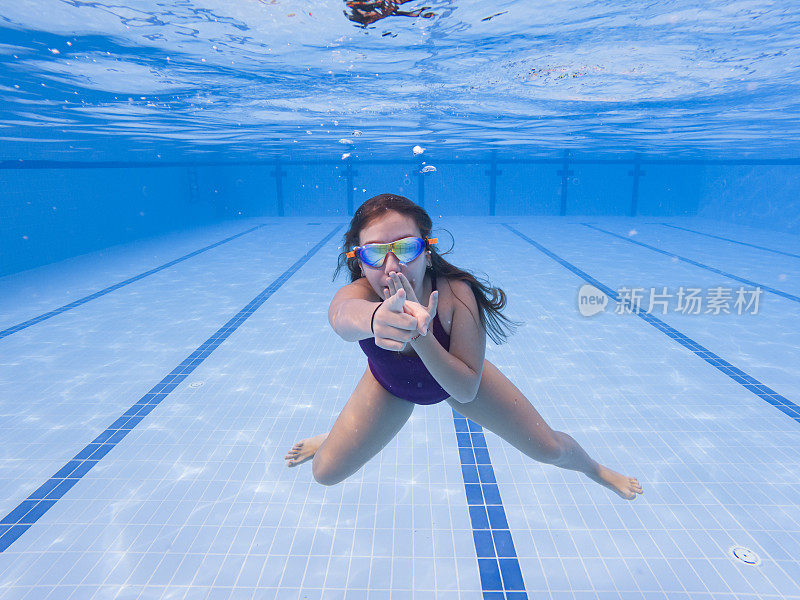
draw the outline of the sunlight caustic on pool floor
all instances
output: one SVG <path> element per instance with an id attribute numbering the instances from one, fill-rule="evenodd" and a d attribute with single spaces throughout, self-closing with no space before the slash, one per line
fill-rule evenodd
<path id="1" fill-rule="evenodd" d="M 696 219 L 455 217 L 445 223 L 456 239 L 451 262 L 487 276 L 509 295 L 508 315 L 525 323 L 505 346 L 487 345 L 487 357 L 521 390 L 553 428 L 571 434 L 597 461 L 640 480 L 645 493 L 629 503 L 579 473 L 536 462 L 445 404 L 417 407 L 406 426 L 372 461 L 342 484 L 324 487 L 313 479 L 310 462 L 289 470 L 283 457 L 296 441 L 328 430 L 366 367 L 363 352 L 334 335 L 327 321 L 328 303 L 343 280 L 331 283 L 343 219 L 294 219 L 292 226 L 310 242 L 302 247 L 275 233 L 284 221 L 269 218 L 228 221 L 179 237 L 166 236 L 83 256 L 0 279 L 0 407 L 4 440 L 0 476 L 0 588 L 3 598 L 556 598 L 800 598 L 800 523 L 796 520 L 800 458 L 799 367 L 797 262 L 800 249 L 794 237 Z M 763 288 L 757 312 L 693 314 L 659 307 L 645 315 L 619 314 L 616 300 L 591 318 L 579 312 L 578 289 L 587 282 L 612 294 L 626 288 L 701 288 Z M 463 240 L 492 238 L 492 252 Z"/>

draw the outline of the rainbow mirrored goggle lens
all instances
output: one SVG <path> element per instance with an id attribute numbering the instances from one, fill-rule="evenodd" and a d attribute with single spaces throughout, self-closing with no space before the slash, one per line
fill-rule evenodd
<path id="1" fill-rule="evenodd" d="M 426 242 L 422 238 L 416 237 L 406 237 L 390 243 L 374 243 L 356 247 L 345 256 L 352 258 L 358 256 L 358 258 L 366 264 L 372 267 L 378 267 L 382 266 L 386 256 L 390 251 L 394 253 L 398 260 L 403 264 L 408 264 L 419 256 L 424 250 L 426 246 Z M 431 244 L 438 242 L 438 238 L 427 238 L 427 241 Z"/>

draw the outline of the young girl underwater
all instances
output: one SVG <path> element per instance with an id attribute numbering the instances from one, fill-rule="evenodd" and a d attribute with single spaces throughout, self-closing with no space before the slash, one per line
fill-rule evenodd
<path id="1" fill-rule="evenodd" d="M 569 434 L 552 430 L 525 396 L 490 362 L 484 358 L 487 332 L 497 344 L 506 338 L 498 319 L 509 320 L 499 311 L 507 304 L 503 290 L 482 285 L 474 276 L 445 261 L 433 246 L 438 240 L 430 237 L 432 222 L 426 211 L 405 197 L 383 193 L 368 200 L 355 212 L 344 240 L 344 248 L 334 278 L 344 264 L 350 271 L 351 283 L 338 290 L 329 307 L 329 320 L 333 330 L 346 341 L 357 341 L 368 358 L 367 368 L 329 432 L 297 442 L 285 457 L 290 468 L 312 459 L 312 472 L 317 483 L 335 485 L 355 473 L 394 438 L 418 404 L 426 405 L 446 401 L 454 410 L 497 435 L 534 460 L 581 472 L 629 501 L 644 492 L 637 479 L 622 475 L 594 461 Z"/>

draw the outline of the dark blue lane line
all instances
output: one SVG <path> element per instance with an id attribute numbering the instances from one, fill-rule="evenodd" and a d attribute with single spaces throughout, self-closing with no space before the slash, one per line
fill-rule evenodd
<path id="1" fill-rule="evenodd" d="M 698 267 L 721 275 L 728 278 L 750 285 L 757 287 L 792 301 L 800 303 L 800 297 L 788 293 L 769 286 L 752 281 L 726 272 L 704 264 L 661 249 L 651 245 L 611 232 L 590 224 L 582 223 L 582 225 L 654 251 L 680 260 Z"/>
<path id="2" fill-rule="evenodd" d="M 268 224 L 262 224 L 227 238 L 145 272 L 108 287 L 92 294 L 26 321 L 0 331 L 0 339 L 12 334 L 95 299 L 148 276 L 172 266 L 251 232 L 266 226 Z"/>
<path id="3" fill-rule="evenodd" d="M 341 229 L 342 225 L 338 225 L 323 239 L 285 271 L 257 296 L 209 338 L 104 431 L 85 447 L 72 459 L 0 521 L 0 553 L 4 551 L 26 531 L 87 473 L 159 404 L 221 344 L 303 265 L 316 253 Z"/>
<path id="4" fill-rule="evenodd" d="M 736 240 L 699 231 L 666 223 L 657 223 L 663 226 L 672 228 L 682 230 L 704 236 L 718 239 L 746 246 L 782 255 L 798 258 L 800 258 L 800 255 L 773 249 L 749 243 Z"/>
<path id="5" fill-rule="evenodd" d="M 528 600 L 519 563 L 492 466 L 482 427 L 453 410 L 453 415 L 463 476 L 478 562 L 484 600 Z"/>
<path id="6" fill-rule="evenodd" d="M 623 305 L 629 308 L 632 312 L 682 345 L 738 383 L 796 421 L 800 424 L 800 407 L 791 401 L 677 330 L 673 328 L 637 305 L 633 305 L 628 298 L 624 298 Z M 616 292 L 530 238 L 506 223 L 502 224 L 520 237 L 585 281 L 600 289 L 610 298 L 619 303 L 620 299 Z"/>

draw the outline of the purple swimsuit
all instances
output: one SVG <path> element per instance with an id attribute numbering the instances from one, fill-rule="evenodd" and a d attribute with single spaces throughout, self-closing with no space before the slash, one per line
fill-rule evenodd
<path id="1" fill-rule="evenodd" d="M 451 396 L 435 380 L 418 356 L 405 356 L 396 351 L 391 351 L 376 346 L 374 338 L 359 340 L 359 344 L 367 356 L 370 370 L 381 386 L 394 395 L 416 404 L 426 405 L 435 404 Z M 450 337 L 444 330 L 437 312 L 432 322 L 432 330 L 435 337 L 447 351 L 450 346 Z M 432 291 L 436 289 L 436 279 L 432 278 Z"/>

